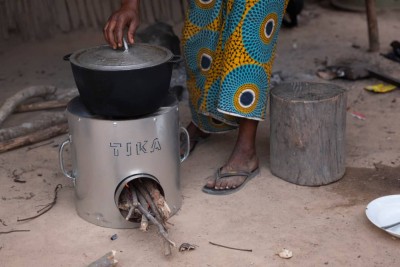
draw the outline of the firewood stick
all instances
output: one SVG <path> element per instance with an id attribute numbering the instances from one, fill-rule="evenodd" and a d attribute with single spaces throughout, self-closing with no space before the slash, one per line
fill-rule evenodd
<path id="1" fill-rule="evenodd" d="M 0 126 L 10 114 L 12 114 L 16 107 L 20 104 L 27 99 L 34 97 L 43 96 L 48 95 L 55 94 L 56 90 L 57 90 L 56 87 L 52 86 L 32 86 L 24 89 L 18 92 L 6 100 L 0 108 Z"/>
<path id="2" fill-rule="evenodd" d="M 52 126 L 67 122 L 67 116 L 65 112 L 50 112 L 48 113 L 44 113 L 39 119 L 22 124 L 18 126 L 0 129 L 0 142 L 14 138 L 32 133 L 41 130 L 46 129 Z"/>
<path id="3" fill-rule="evenodd" d="M 37 102 L 29 104 L 22 104 L 18 106 L 14 111 L 20 113 L 25 112 L 36 111 L 50 109 L 60 108 L 64 108 L 68 105 L 69 99 L 64 99 L 66 100 L 54 100 L 42 102 Z"/>
<path id="4" fill-rule="evenodd" d="M 148 220 L 146 216 L 144 215 L 143 214 L 141 220 L 140 229 L 141 231 L 146 232 L 148 228 Z"/>
<path id="5" fill-rule="evenodd" d="M 158 230 L 161 236 L 171 245 L 175 247 L 176 247 L 176 244 L 168 238 L 168 234 L 163 225 L 148 212 L 143 206 L 146 202 L 145 198 L 139 193 L 141 192 L 136 192 L 137 196 L 139 199 L 139 203 L 136 204 L 141 213 L 145 215 L 147 218 L 149 220 L 155 225 L 158 227 Z"/>
<path id="6" fill-rule="evenodd" d="M 129 191 L 131 191 L 132 203 L 132 204 L 136 209 L 139 204 L 138 195 L 135 188 L 134 187 Z"/>
<path id="7" fill-rule="evenodd" d="M 151 181 L 145 180 L 147 181 L 143 181 L 143 183 L 153 200 L 163 220 L 163 221 L 167 221 L 169 219 L 171 211 L 167 203 L 157 187 L 153 181 Z"/>
<path id="8" fill-rule="evenodd" d="M 112 251 L 106 254 L 97 260 L 88 265 L 88 267 L 113 267 L 117 266 L 118 261 L 114 258 L 116 253 L 116 251 L 112 250 Z"/>
<path id="9" fill-rule="evenodd" d="M 151 210 L 154 212 L 155 216 L 155 217 L 159 222 L 163 224 L 164 228 L 166 226 L 164 221 L 161 215 L 152 198 L 145 187 L 144 188 L 143 183 L 140 182 L 142 181 L 134 181 L 136 182 L 135 185 L 136 188 L 145 199 L 150 206 Z"/>
<path id="10" fill-rule="evenodd" d="M 168 238 L 168 234 L 163 225 L 148 212 L 146 213 L 141 212 L 154 224 L 158 226 L 158 230 L 160 234 L 164 239 L 163 238 L 164 255 L 167 256 L 171 255 L 172 254 L 171 249 L 171 245 L 176 246 L 174 242 L 173 242 Z M 139 203 L 140 203 L 138 207 L 139 208 L 146 204 L 146 199 L 139 193 L 141 192 L 137 192 L 137 195 L 139 199 Z"/>
<path id="11" fill-rule="evenodd" d="M 171 249 L 171 245 L 170 245 L 169 241 L 168 241 L 164 239 L 163 241 L 164 255 L 167 256 L 171 255 L 172 253 Z"/>
<path id="12" fill-rule="evenodd" d="M 132 205 L 131 208 L 129 210 L 128 214 L 125 219 L 128 221 L 131 217 L 133 213 L 133 212 L 135 209 L 134 205 L 133 207 Z"/>
<path id="13" fill-rule="evenodd" d="M 1 153 L 14 149 L 24 146 L 43 141 L 62 134 L 66 133 L 68 130 L 68 125 L 69 124 L 65 123 L 64 124 L 56 125 L 47 129 L 38 131 L 34 133 L 8 140 L 1 142 L 0 143 L 0 153 Z"/>

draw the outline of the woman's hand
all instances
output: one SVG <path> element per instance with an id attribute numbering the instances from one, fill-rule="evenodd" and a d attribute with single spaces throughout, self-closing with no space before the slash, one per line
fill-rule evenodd
<path id="1" fill-rule="evenodd" d="M 112 14 L 108 20 L 103 30 L 104 37 L 107 42 L 115 49 L 123 46 L 123 38 L 124 28 L 128 26 L 128 33 L 127 31 L 128 38 L 128 42 L 133 45 L 134 41 L 134 35 L 140 23 L 139 8 L 140 0 L 123 0 L 122 3 L 121 8 Z"/>

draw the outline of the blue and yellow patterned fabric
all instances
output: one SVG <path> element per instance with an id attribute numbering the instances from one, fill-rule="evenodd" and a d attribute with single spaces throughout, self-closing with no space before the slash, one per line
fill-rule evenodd
<path id="1" fill-rule="evenodd" d="M 183 31 L 182 47 L 187 67 L 187 84 L 190 98 L 189 103 L 191 109 L 193 123 L 205 132 L 224 132 L 237 128 L 240 117 L 256 120 L 263 120 L 265 116 L 270 78 L 274 56 L 275 47 L 282 19 L 288 0 L 189 0 L 189 7 Z"/>

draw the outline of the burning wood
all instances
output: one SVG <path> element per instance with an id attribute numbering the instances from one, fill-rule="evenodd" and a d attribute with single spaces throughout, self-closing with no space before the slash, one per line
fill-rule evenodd
<path id="1" fill-rule="evenodd" d="M 153 224 L 157 226 L 159 234 L 164 238 L 164 254 L 167 256 L 171 254 L 171 246 L 176 247 L 176 244 L 168 238 L 166 223 L 170 216 L 171 211 L 158 187 L 157 183 L 149 179 L 135 179 L 127 184 L 121 194 L 119 200 L 119 207 L 123 215 L 130 221 L 140 223 L 140 230 L 146 232 L 150 221 Z"/>

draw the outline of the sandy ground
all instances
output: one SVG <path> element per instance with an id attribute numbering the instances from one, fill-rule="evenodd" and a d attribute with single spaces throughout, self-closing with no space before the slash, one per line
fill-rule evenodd
<path id="1" fill-rule="evenodd" d="M 335 184 L 319 187 L 304 187 L 288 183 L 272 175 L 269 168 L 268 120 L 260 124 L 257 142 L 261 168 L 261 175 L 236 194 L 222 197 L 206 195 L 200 190 L 206 177 L 215 171 L 229 155 L 237 133 L 215 136 L 198 148 L 182 165 L 181 171 L 183 204 L 181 209 L 171 220 L 170 237 L 179 244 L 189 242 L 198 246 L 196 250 L 183 253 L 175 252 L 167 260 L 162 254 L 161 241 L 153 227 L 147 234 L 135 229 L 118 230 L 99 227 L 82 220 L 75 212 L 73 184 L 58 169 L 58 146 L 67 136 L 56 137 L 53 143 L 30 150 L 24 148 L 0 154 L 0 208 L 0 232 L 23 228 L 31 231 L 0 235 L 0 266 L 84 266 L 111 250 L 116 250 L 120 266 L 400 266 L 399 240 L 375 227 L 365 216 L 365 207 L 372 200 L 383 195 L 398 194 L 400 190 L 400 133 L 400 90 L 384 94 L 374 94 L 363 90 L 364 86 L 380 82 L 374 79 L 353 82 L 340 80 L 333 81 L 348 89 L 348 105 L 350 109 L 365 114 L 366 120 L 360 120 L 348 114 L 346 135 L 347 169 L 345 177 Z M 281 31 L 274 71 L 280 71 L 286 80 L 321 81 L 314 73 L 326 60 L 330 65 L 343 60 L 362 61 L 381 69 L 388 74 L 399 77 L 400 65 L 375 54 L 368 53 L 367 27 L 364 14 L 336 10 L 326 5 L 308 4 L 300 19 L 300 28 Z M 61 60 L 62 56 L 78 49 L 103 43 L 100 32 L 79 32 L 72 34 L 58 36 L 51 40 L 18 44 L 9 43 L 0 45 L 0 86 L 1 102 L 19 90 L 29 85 L 50 84 L 63 88 L 75 86 L 69 64 Z M 379 11 L 381 52 L 387 52 L 391 41 L 399 38 L 400 24 L 400 11 Z M 51 211 L 32 221 L 18 223 L 16 219 L 33 215 L 39 206 L 51 202 L 56 184 L 63 184 L 57 203 Z M 3 126 L 16 125 L 37 114 L 24 114 L 10 117 Z M 210 246 L 209 241 L 235 247 L 253 249 L 251 253 Z M 180 110 L 182 125 L 190 120 L 186 103 L 181 103 Z M 275 254 L 285 247 L 294 253 L 291 259 L 282 259 Z M 18 175 L 27 183 L 14 183 L 14 175 Z M 114 242 L 109 238 L 114 234 L 119 236 Z M 379 163 L 386 165 L 377 169 L 373 167 Z"/>

